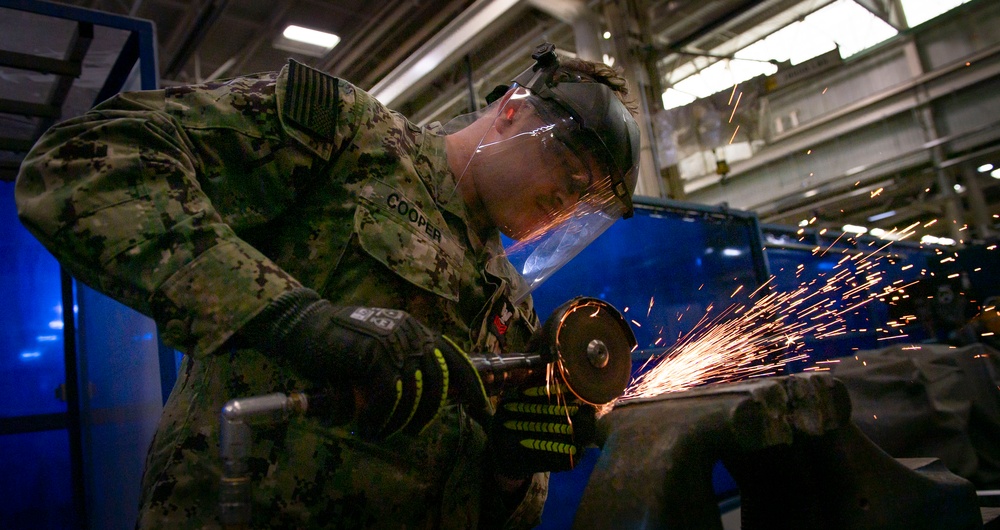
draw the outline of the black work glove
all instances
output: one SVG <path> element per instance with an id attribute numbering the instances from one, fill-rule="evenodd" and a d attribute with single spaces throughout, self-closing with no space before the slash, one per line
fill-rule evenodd
<path id="1" fill-rule="evenodd" d="M 582 402 L 565 387 L 554 383 L 547 387 L 543 381 L 536 385 L 526 386 L 502 398 L 493 417 L 490 429 L 490 446 L 498 474 L 509 477 L 524 477 L 534 473 L 546 471 L 555 472 L 570 470 L 579 462 L 586 447 L 596 442 L 596 408 Z"/>
<path id="2" fill-rule="evenodd" d="M 466 354 L 451 340 L 433 332 L 405 311 L 382 308 L 335 306 L 311 290 L 302 288 L 285 293 L 272 302 L 248 327 L 247 337 L 258 342 L 257 347 L 289 361 L 300 373 L 323 385 L 353 387 L 357 406 L 354 412 L 360 434 L 368 438 L 383 439 L 398 432 L 417 433 L 433 420 L 447 403 L 449 395 L 476 410 L 487 409 L 487 398 L 481 380 Z"/>

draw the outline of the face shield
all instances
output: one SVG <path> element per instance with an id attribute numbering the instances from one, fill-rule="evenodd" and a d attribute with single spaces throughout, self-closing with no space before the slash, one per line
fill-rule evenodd
<path id="1" fill-rule="evenodd" d="M 520 278 L 512 288 L 514 301 L 520 301 L 619 219 L 632 216 L 632 193 L 636 184 L 639 140 L 638 126 L 629 112 L 608 86 L 584 80 L 554 84 L 553 78 L 559 65 L 552 45 L 544 45 L 533 56 L 537 63 L 517 77 L 501 99 L 477 114 L 488 118 L 479 123 L 488 123 L 471 159 L 459 179 L 472 178 L 486 214 L 509 240 L 505 242 L 506 256 L 519 272 Z"/>

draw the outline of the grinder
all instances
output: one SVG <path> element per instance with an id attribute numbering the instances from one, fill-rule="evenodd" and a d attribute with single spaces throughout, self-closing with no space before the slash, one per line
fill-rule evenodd
<path id="1" fill-rule="evenodd" d="M 509 353 L 502 355 L 469 355 L 472 363 L 480 375 L 488 394 L 497 396 L 504 387 L 515 387 L 540 373 L 557 376 L 577 398 L 594 405 L 603 405 L 621 396 L 629 382 L 631 370 L 631 352 L 636 345 L 636 339 L 624 318 L 611 304 L 595 298 L 577 297 L 563 304 L 552 313 L 528 347 L 533 353 Z"/>

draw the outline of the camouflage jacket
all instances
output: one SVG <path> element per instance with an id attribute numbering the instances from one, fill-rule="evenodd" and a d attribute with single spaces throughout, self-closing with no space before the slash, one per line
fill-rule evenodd
<path id="1" fill-rule="evenodd" d="M 465 209 L 448 166 L 443 136 L 431 129 L 417 127 L 352 85 L 292 61 L 279 72 L 238 78 L 226 82 L 123 94 L 53 128 L 38 141 L 23 163 L 15 190 L 20 219 L 77 279 L 155 319 L 164 342 L 187 354 L 179 378 L 165 408 L 147 460 L 139 528 L 217 527 L 219 410 L 228 399 L 313 387 L 308 374 L 298 373 L 255 349 L 236 349 L 230 337 L 281 293 L 303 285 L 337 304 L 405 309 L 430 327 L 457 339 L 469 351 L 518 351 L 539 323 L 529 301 L 514 308 L 509 297 L 510 263 L 492 258 L 503 254 L 498 234 L 483 243 L 467 229 Z M 463 528 L 501 526 L 526 527 L 536 523 L 547 491 L 547 477 L 537 474 L 520 507 L 502 507 L 486 462 L 484 429 L 455 406 L 416 437 L 398 435 L 381 444 L 364 443 L 345 428 L 333 428 L 308 417 L 256 428 L 250 457 L 254 527 L 325 528 Z"/>

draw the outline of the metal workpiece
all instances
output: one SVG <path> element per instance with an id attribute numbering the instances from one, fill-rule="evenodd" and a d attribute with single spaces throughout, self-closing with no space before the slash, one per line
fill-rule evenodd
<path id="1" fill-rule="evenodd" d="M 623 401 L 598 421 L 602 451 L 589 480 L 575 518 L 574 529 L 647 528 L 697 530 L 722 530 L 718 500 L 711 479 L 715 464 L 721 460 L 740 488 L 742 529 L 858 530 L 863 529 L 974 529 L 983 527 L 974 485 L 948 471 L 934 459 L 921 462 L 895 460 L 869 440 L 850 420 L 851 404 L 845 385 L 828 374 L 814 373 L 711 386 L 649 398 Z"/>

